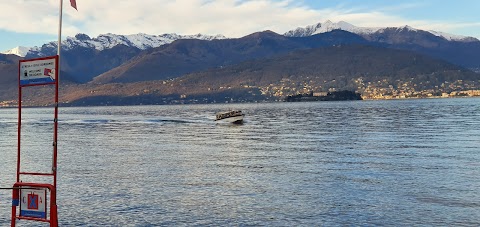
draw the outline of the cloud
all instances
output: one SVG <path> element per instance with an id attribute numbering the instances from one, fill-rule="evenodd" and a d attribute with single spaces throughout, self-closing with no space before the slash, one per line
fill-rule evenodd
<path id="1" fill-rule="evenodd" d="M 227 0 L 179 0 L 175 1 L 165 0 L 149 0 L 135 1 L 123 0 L 116 3 L 114 8 L 109 4 L 102 2 L 98 4 L 88 3 L 83 6 L 88 13 L 73 15 L 75 22 L 82 23 L 81 29 L 94 34 L 109 32 L 121 34 L 129 34 L 141 32 L 152 34 L 174 33 L 185 34 L 194 34 L 198 33 L 211 34 L 216 34 L 220 33 L 229 37 L 240 37 L 259 30 L 281 30 L 285 25 L 290 25 L 295 21 L 301 21 L 305 24 L 311 24 L 320 13 L 306 7 L 292 6 L 290 1 L 281 1 L 263 0 L 249 1 Z"/>
<path id="2" fill-rule="evenodd" d="M 338 21 L 346 21 L 357 26 L 372 27 L 399 26 L 408 25 L 428 30 L 441 30 L 447 28 L 455 29 L 455 25 L 443 22 L 431 23 L 427 20 L 410 20 L 397 16 L 393 12 L 401 9 L 419 7 L 419 5 L 407 4 L 389 8 L 360 8 L 339 4 L 335 7 L 318 9 L 308 6 L 304 1 L 286 0 L 145 0 L 138 1 L 125 0 L 77 0 L 78 12 L 69 6 L 68 1 L 64 1 L 64 13 L 63 34 L 70 36 L 80 33 L 84 33 L 93 36 L 106 33 L 125 34 L 147 33 L 152 34 L 176 33 L 181 34 L 222 34 L 228 37 L 241 37 L 257 31 L 270 30 L 278 33 L 282 33 L 295 28 L 310 25 L 327 20 Z M 58 0 L 15 0 L 2 5 L 2 13 L 0 17 L 0 29 L 24 33 L 57 34 L 58 18 Z"/>

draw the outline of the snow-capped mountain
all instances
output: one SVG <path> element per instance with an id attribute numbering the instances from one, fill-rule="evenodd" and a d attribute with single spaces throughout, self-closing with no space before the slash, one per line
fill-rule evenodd
<path id="1" fill-rule="evenodd" d="M 85 34 L 78 34 L 74 37 L 68 37 L 62 41 L 62 49 L 67 51 L 78 47 L 93 49 L 100 51 L 112 48 L 121 44 L 130 47 L 134 47 L 143 50 L 158 47 L 162 45 L 171 43 L 176 40 L 181 39 L 199 39 L 203 40 L 226 39 L 224 35 L 214 35 L 214 36 L 198 34 L 194 35 L 179 35 L 174 33 L 158 35 L 150 35 L 142 33 L 127 35 L 119 35 L 109 33 L 100 35 L 96 38 L 92 38 Z M 365 38 L 375 33 L 382 33 L 391 28 L 373 27 L 359 27 L 343 21 L 337 22 L 328 21 L 308 26 L 304 28 L 299 28 L 286 32 L 284 35 L 288 37 L 305 37 L 317 34 L 329 32 L 336 29 L 347 31 L 361 36 Z M 4 54 L 14 54 L 23 57 L 27 56 L 38 57 L 49 56 L 55 53 L 57 46 L 57 42 L 53 41 L 45 44 L 40 47 L 18 47 L 2 52 Z M 435 31 L 424 31 L 450 41 L 471 42 L 478 41 L 478 39 L 471 37 L 456 35 Z M 415 31 L 423 31 L 409 26 L 397 27 L 397 29 Z"/>
<path id="2" fill-rule="evenodd" d="M 109 33 L 100 35 L 96 38 L 91 38 L 85 34 L 78 34 L 74 37 L 67 37 L 67 40 L 62 41 L 62 45 L 65 50 L 69 50 L 76 46 L 89 47 L 93 47 L 97 50 L 101 50 L 108 49 L 121 44 L 132 47 L 135 47 L 143 50 L 151 48 L 158 47 L 162 45 L 167 44 L 179 39 L 198 39 L 205 40 L 222 39 L 226 38 L 222 35 L 211 36 L 199 34 L 195 35 L 179 35 L 174 33 L 170 34 L 156 35 L 150 35 L 142 33 L 130 35 L 118 35 Z M 56 46 L 57 42 L 50 43 Z"/>
<path id="3" fill-rule="evenodd" d="M 12 54 L 22 57 L 26 56 L 26 55 L 31 48 L 29 47 L 19 46 L 17 47 L 16 47 L 12 49 L 2 52 L 2 54 Z"/>
<path id="4" fill-rule="evenodd" d="M 323 23 L 319 23 L 314 25 L 310 25 L 304 28 L 299 27 L 299 28 L 287 32 L 283 35 L 290 37 L 304 37 L 313 35 L 323 33 L 329 32 L 333 30 L 342 30 L 350 32 L 365 37 L 375 33 L 381 33 L 388 29 L 392 29 L 393 28 L 377 27 L 358 27 L 346 22 L 342 21 L 335 23 L 328 20 Z M 454 41 L 467 42 L 478 41 L 478 39 L 471 37 L 450 34 L 442 32 L 432 31 L 426 31 L 436 36 L 441 37 L 449 41 Z M 398 27 L 396 28 L 400 30 L 419 31 L 423 31 L 406 25 L 406 26 Z"/>
<path id="5" fill-rule="evenodd" d="M 429 32 L 439 37 L 442 37 L 448 40 L 449 41 L 453 41 L 470 42 L 477 41 L 479 40 L 473 37 L 464 36 L 460 35 L 455 35 L 447 33 L 435 31 L 430 30 Z"/>
<path id="6" fill-rule="evenodd" d="M 74 37 L 68 37 L 62 41 L 62 50 L 70 50 L 79 47 L 92 48 L 100 51 L 112 48 L 120 44 L 131 47 L 135 47 L 142 50 L 158 47 L 162 45 L 167 44 L 179 39 L 199 39 L 203 40 L 224 39 L 227 37 L 221 35 L 216 35 L 214 36 L 198 34 L 194 35 L 179 35 L 174 33 L 170 34 L 156 35 L 150 35 L 142 33 L 129 35 L 119 35 L 109 33 L 103 34 L 95 38 L 91 38 L 85 34 L 78 34 Z M 45 53 L 45 50 L 53 50 L 57 48 L 57 42 L 53 41 L 45 44 L 40 47 L 36 46 L 31 48 L 25 47 L 19 47 L 3 52 L 5 54 L 13 54 L 24 57 L 28 54 L 41 57 L 51 55 L 51 53 Z"/>
<path id="7" fill-rule="evenodd" d="M 290 37 L 304 37 L 313 35 L 323 33 L 329 32 L 333 30 L 342 30 L 361 35 L 366 34 L 370 34 L 375 32 L 382 28 L 357 27 L 353 25 L 343 21 L 335 23 L 328 20 L 323 23 L 318 23 L 314 25 L 310 25 L 304 28 L 299 27 L 299 28 L 287 32 L 283 35 Z"/>

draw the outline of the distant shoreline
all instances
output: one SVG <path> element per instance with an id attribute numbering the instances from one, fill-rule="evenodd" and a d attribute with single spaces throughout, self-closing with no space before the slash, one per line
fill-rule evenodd
<path id="1" fill-rule="evenodd" d="M 273 103 L 288 102 L 284 100 L 267 101 L 245 102 L 235 102 L 223 103 L 219 102 L 207 103 L 183 103 L 161 104 L 156 103 L 148 104 L 104 104 L 94 105 L 96 104 L 90 105 L 87 104 L 83 105 L 65 105 L 60 103 L 59 107 L 92 107 L 115 106 L 137 106 L 168 105 L 197 105 L 220 104 L 234 104 L 257 103 Z M 384 101 L 405 100 L 431 99 L 446 99 L 469 98 L 480 98 L 480 96 L 459 96 L 449 97 L 433 96 L 431 97 L 410 97 L 402 98 L 380 99 L 362 98 L 362 100 L 327 100 L 330 101 Z M 25 105 L 21 108 L 44 108 L 53 107 L 53 103 L 52 105 Z M 13 109 L 19 107 L 16 105 L 12 105 L 8 106 L 0 106 L 0 109 Z M 294 102 L 304 102 L 302 101 L 291 101 Z M 305 102 L 310 102 L 310 100 L 309 100 Z"/>

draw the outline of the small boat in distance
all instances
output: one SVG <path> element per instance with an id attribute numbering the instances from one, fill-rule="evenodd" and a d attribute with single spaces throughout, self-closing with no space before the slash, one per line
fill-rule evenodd
<path id="1" fill-rule="evenodd" d="M 220 112 L 216 114 L 216 118 L 215 121 L 218 122 L 232 123 L 237 124 L 241 124 L 243 123 L 243 119 L 245 114 L 241 113 L 243 112 L 239 110 L 231 110 L 233 111 Z"/>

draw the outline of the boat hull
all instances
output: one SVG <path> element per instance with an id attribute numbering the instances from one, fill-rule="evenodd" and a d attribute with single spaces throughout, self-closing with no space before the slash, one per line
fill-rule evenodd
<path id="1" fill-rule="evenodd" d="M 243 115 L 241 116 L 237 116 L 225 118 L 217 120 L 215 121 L 218 123 L 230 123 L 239 124 L 243 123 Z"/>

